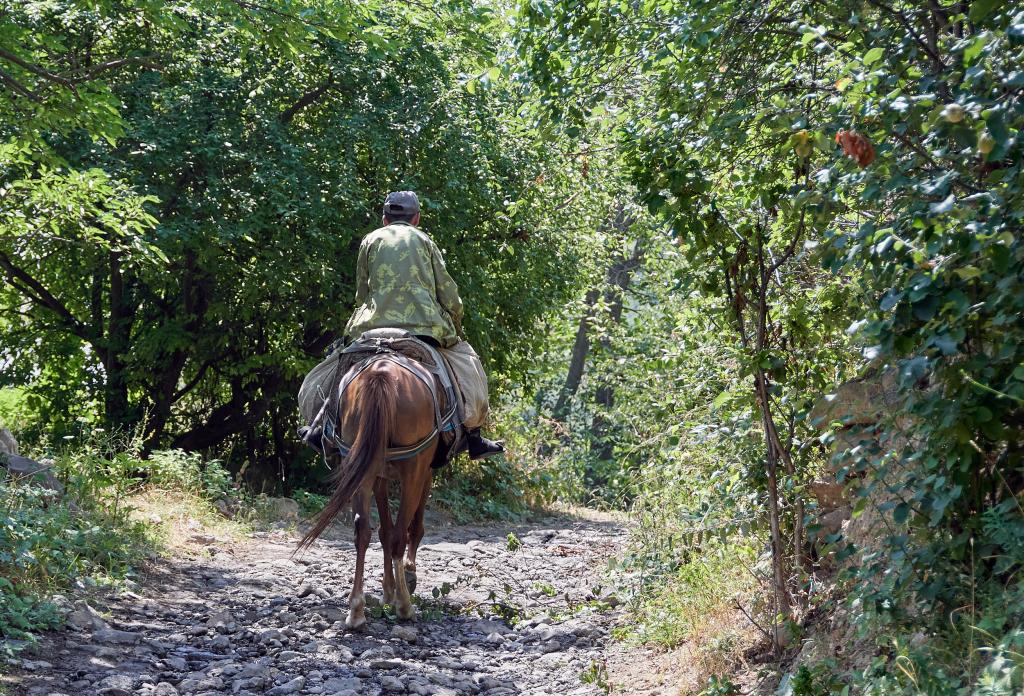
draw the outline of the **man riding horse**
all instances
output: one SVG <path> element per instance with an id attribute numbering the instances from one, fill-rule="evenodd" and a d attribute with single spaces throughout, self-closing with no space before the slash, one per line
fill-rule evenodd
<path id="1" fill-rule="evenodd" d="M 355 532 L 356 564 L 346 625 L 354 630 L 365 625 L 364 562 L 370 538 L 370 502 L 376 502 L 384 564 L 382 580 L 384 602 L 393 605 L 399 618 L 410 619 L 416 615 L 411 596 L 416 580 L 416 553 L 424 534 L 424 515 L 432 480 L 431 470 L 454 456 L 457 442 L 465 441 L 470 458 L 477 459 L 504 451 L 501 444 L 483 438 L 479 431 L 487 416 L 486 378 L 478 356 L 461 337 L 462 302 L 435 243 L 419 229 L 419 202 L 414 192 L 389 193 L 384 206 L 383 227 L 367 235 L 361 243 L 357 264 L 357 308 L 345 330 L 346 349 L 336 351 L 307 375 L 299 394 L 299 407 L 308 425 L 299 430 L 302 438 L 334 461 L 334 491 L 298 545 L 303 549 L 313 543 L 349 503 L 352 507 Z M 390 481 L 397 481 L 400 493 L 397 514 L 392 518 L 389 491 Z M 426 351 L 433 370 L 403 352 L 414 348 L 417 355 Z M 464 440 L 446 426 L 460 419 L 468 436 Z M 439 406 L 439 391 L 444 391 L 444 416 Z M 441 363 L 447 363 L 455 379 L 450 381 L 448 372 Z M 442 432 L 450 437 L 444 445 Z"/>
<path id="2" fill-rule="evenodd" d="M 420 203 L 413 191 L 397 191 L 387 195 L 383 208 L 382 227 L 370 233 L 362 240 L 357 257 L 356 288 L 356 309 L 345 329 L 345 343 L 359 338 L 363 333 L 374 329 L 389 328 L 404 330 L 439 349 L 448 358 L 465 393 L 471 391 L 479 396 L 475 399 L 466 399 L 463 421 L 467 434 L 467 448 L 470 459 L 478 459 L 504 452 L 503 444 L 482 437 L 480 429 L 487 418 L 486 379 L 475 351 L 462 337 L 463 305 L 456 284 L 447 271 L 440 250 L 431 238 L 420 229 Z M 474 385 L 465 384 L 469 379 L 479 383 Z"/>

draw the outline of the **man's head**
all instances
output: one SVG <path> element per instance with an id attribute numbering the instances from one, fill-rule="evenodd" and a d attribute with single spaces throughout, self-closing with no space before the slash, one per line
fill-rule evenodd
<path id="1" fill-rule="evenodd" d="M 383 221 L 385 225 L 397 222 L 405 222 L 415 226 L 419 224 L 420 216 L 420 207 L 418 197 L 414 191 L 396 191 L 388 194 L 383 207 Z"/>

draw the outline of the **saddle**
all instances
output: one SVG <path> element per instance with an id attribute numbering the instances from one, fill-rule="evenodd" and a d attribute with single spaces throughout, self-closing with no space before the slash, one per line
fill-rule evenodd
<path id="1" fill-rule="evenodd" d="M 388 462 L 412 458 L 427 448 L 438 437 L 439 445 L 432 467 L 437 468 L 447 463 L 462 449 L 466 436 L 462 423 L 461 401 L 447 361 L 434 347 L 403 330 L 386 328 L 367 331 L 347 347 L 335 344 L 326 361 L 310 373 L 300 392 L 300 403 L 309 389 L 314 389 L 316 402 L 321 404 L 308 428 L 302 436 L 305 443 L 320 451 L 326 459 L 332 455 L 346 456 L 350 445 L 343 441 L 340 430 L 340 415 L 347 388 L 361 373 L 377 362 L 388 361 L 405 368 L 427 387 L 432 397 L 436 425 L 429 435 L 414 445 L 388 449 L 385 456 Z"/>

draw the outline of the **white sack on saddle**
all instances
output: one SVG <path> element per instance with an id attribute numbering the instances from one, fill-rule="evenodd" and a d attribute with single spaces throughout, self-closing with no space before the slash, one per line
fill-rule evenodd
<path id="1" fill-rule="evenodd" d="M 461 341 L 450 348 L 438 348 L 438 350 L 447 361 L 453 374 L 455 384 L 460 393 L 463 409 L 463 424 L 468 430 L 484 426 L 488 413 L 488 389 L 487 378 L 480 359 L 468 342 Z"/>
<path id="2" fill-rule="evenodd" d="M 320 393 L 321 389 L 324 395 L 330 393 L 331 384 L 335 377 L 335 370 L 339 363 L 339 356 L 336 352 L 312 369 L 305 378 L 300 388 L 298 396 L 299 409 L 304 424 L 310 424 L 319 412 L 323 404 L 323 399 Z"/>

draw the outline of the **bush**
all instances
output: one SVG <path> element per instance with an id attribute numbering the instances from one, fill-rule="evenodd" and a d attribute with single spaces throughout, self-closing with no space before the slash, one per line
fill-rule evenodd
<path id="1" fill-rule="evenodd" d="M 52 491 L 0 481 L 0 635 L 9 640 L 3 651 L 10 655 L 17 644 L 9 641 L 32 641 L 34 632 L 56 627 L 61 621 L 57 607 L 47 598 L 73 585 L 102 586 L 130 577 L 134 566 L 150 548 L 143 525 L 131 522 L 124 507 L 116 507 L 103 501 L 82 500 L 80 506 L 68 499 L 54 500 Z"/>
<path id="2" fill-rule="evenodd" d="M 459 523 L 481 519 L 511 520 L 520 518 L 545 498 L 543 487 L 531 472 L 517 465 L 508 458 L 499 456 L 472 462 L 462 456 L 436 473 L 433 501 Z"/>
<path id="3" fill-rule="evenodd" d="M 235 489 L 231 476 L 217 459 L 204 460 L 200 453 L 188 453 L 181 450 L 154 451 L 146 462 L 141 463 L 147 476 L 147 482 L 156 487 L 187 492 L 213 501 L 227 497 Z"/>

